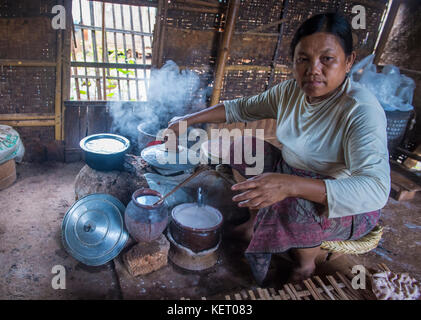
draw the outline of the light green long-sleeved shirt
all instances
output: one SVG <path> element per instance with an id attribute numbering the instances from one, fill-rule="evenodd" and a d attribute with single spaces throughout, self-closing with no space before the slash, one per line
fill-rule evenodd
<path id="1" fill-rule="evenodd" d="M 353 82 L 348 78 L 341 86 L 337 93 L 318 103 L 310 104 L 294 79 L 285 81 L 258 95 L 228 101 L 224 101 L 227 123 L 252 121 L 270 118 L 277 119 L 276 137 L 282 145 L 282 155 L 287 164 L 295 168 L 307 170 L 336 178 L 325 180 L 328 205 L 326 209 L 329 218 L 341 217 L 378 210 L 386 204 L 390 190 L 390 172 L 386 130 L 387 123 L 384 111 L 374 95 L 366 89 Z"/>

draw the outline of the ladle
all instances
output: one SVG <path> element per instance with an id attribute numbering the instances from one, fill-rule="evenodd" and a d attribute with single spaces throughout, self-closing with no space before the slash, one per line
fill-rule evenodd
<path id="1" fill-rule="evenodd" d="M 175 192 L 181 187 L 191 180 L 195 177 L 202 172 L 207 170 L 209 169 L 208 166 L 200 166 L 198 169 L 183 181 L 175 187 L 168 193 L 165 195 L 155 203 L 152 205 L 154 206 L 158 204 L 163 202 L 164 200 Z"/>

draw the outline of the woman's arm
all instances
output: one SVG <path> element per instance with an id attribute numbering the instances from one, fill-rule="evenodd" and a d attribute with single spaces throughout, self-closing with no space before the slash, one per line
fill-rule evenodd
<path id="1" fill-rule="evenodd" d="M 298 177 L 298 176 L 276 173 L 264 173 L 232 186 L 232 190 L 239 191 L 244 190 L 244 192 L 233 197 L 233 201 L 240 202 L 239 207 L 249 207 L 252 209 L 258 209 L 266 207 L 289 197 L 297 197 L 325 205 L 327 205 L 326 189 L 324 181 L 318 179 Z"/>
<path id="2" fill-rule="evenodd" d="M 195 124 L 206 123 L 222 123 L 226 122 L 226 114 L 225 107 L 223 103 L 218 104 L 210 107 L 200 111 L 190 114 L 188 114 L 182 117 L 178 117 L 173 121 L 169 121 L 169 128 L 170 128 L 180 121 L 187 121 L 188 126 Z"/>

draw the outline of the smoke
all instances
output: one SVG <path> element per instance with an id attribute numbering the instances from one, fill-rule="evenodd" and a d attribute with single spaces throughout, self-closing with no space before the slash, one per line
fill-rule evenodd
<path id="1" fill-rule="evenodd" d="M 148 88 L 146 93 L 147 101 L 145 102 L 138 101 L 134 102 L 110 102 L 109 109 L 111 115 L 113 119 L 112 130 L 136 141 L 138 134 L 137 125 L 142 124 L 143 131 L 154 135 L 161 129 L 166 128 L 170 119 L 176 116 L 182 116 L 205 108 L 206 99 L 208 94 L 207 86 L 201 86 L 200 78 L 196 72 L 189 70 L 180 70 L 175 62 L 168 60 L 161 69 L 152 69 Z"/>

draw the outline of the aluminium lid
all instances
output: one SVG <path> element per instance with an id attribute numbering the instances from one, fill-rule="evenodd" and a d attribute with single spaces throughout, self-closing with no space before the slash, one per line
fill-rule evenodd
<path id="1" fill-rule="evenodd" d="M 77 260 L 89 266 L 97 266 L 105 264 L 116 257 L 123 249 L 128 239 L 128 233 L 125 229 L 123 217 L 125 209 L 124 205 L 116 198 L 107 194 L 92 194 L 84 197 L 75 203 L 66 213 L 63 219 L 62 226 L 62 242 L 67 252 Z"/>

